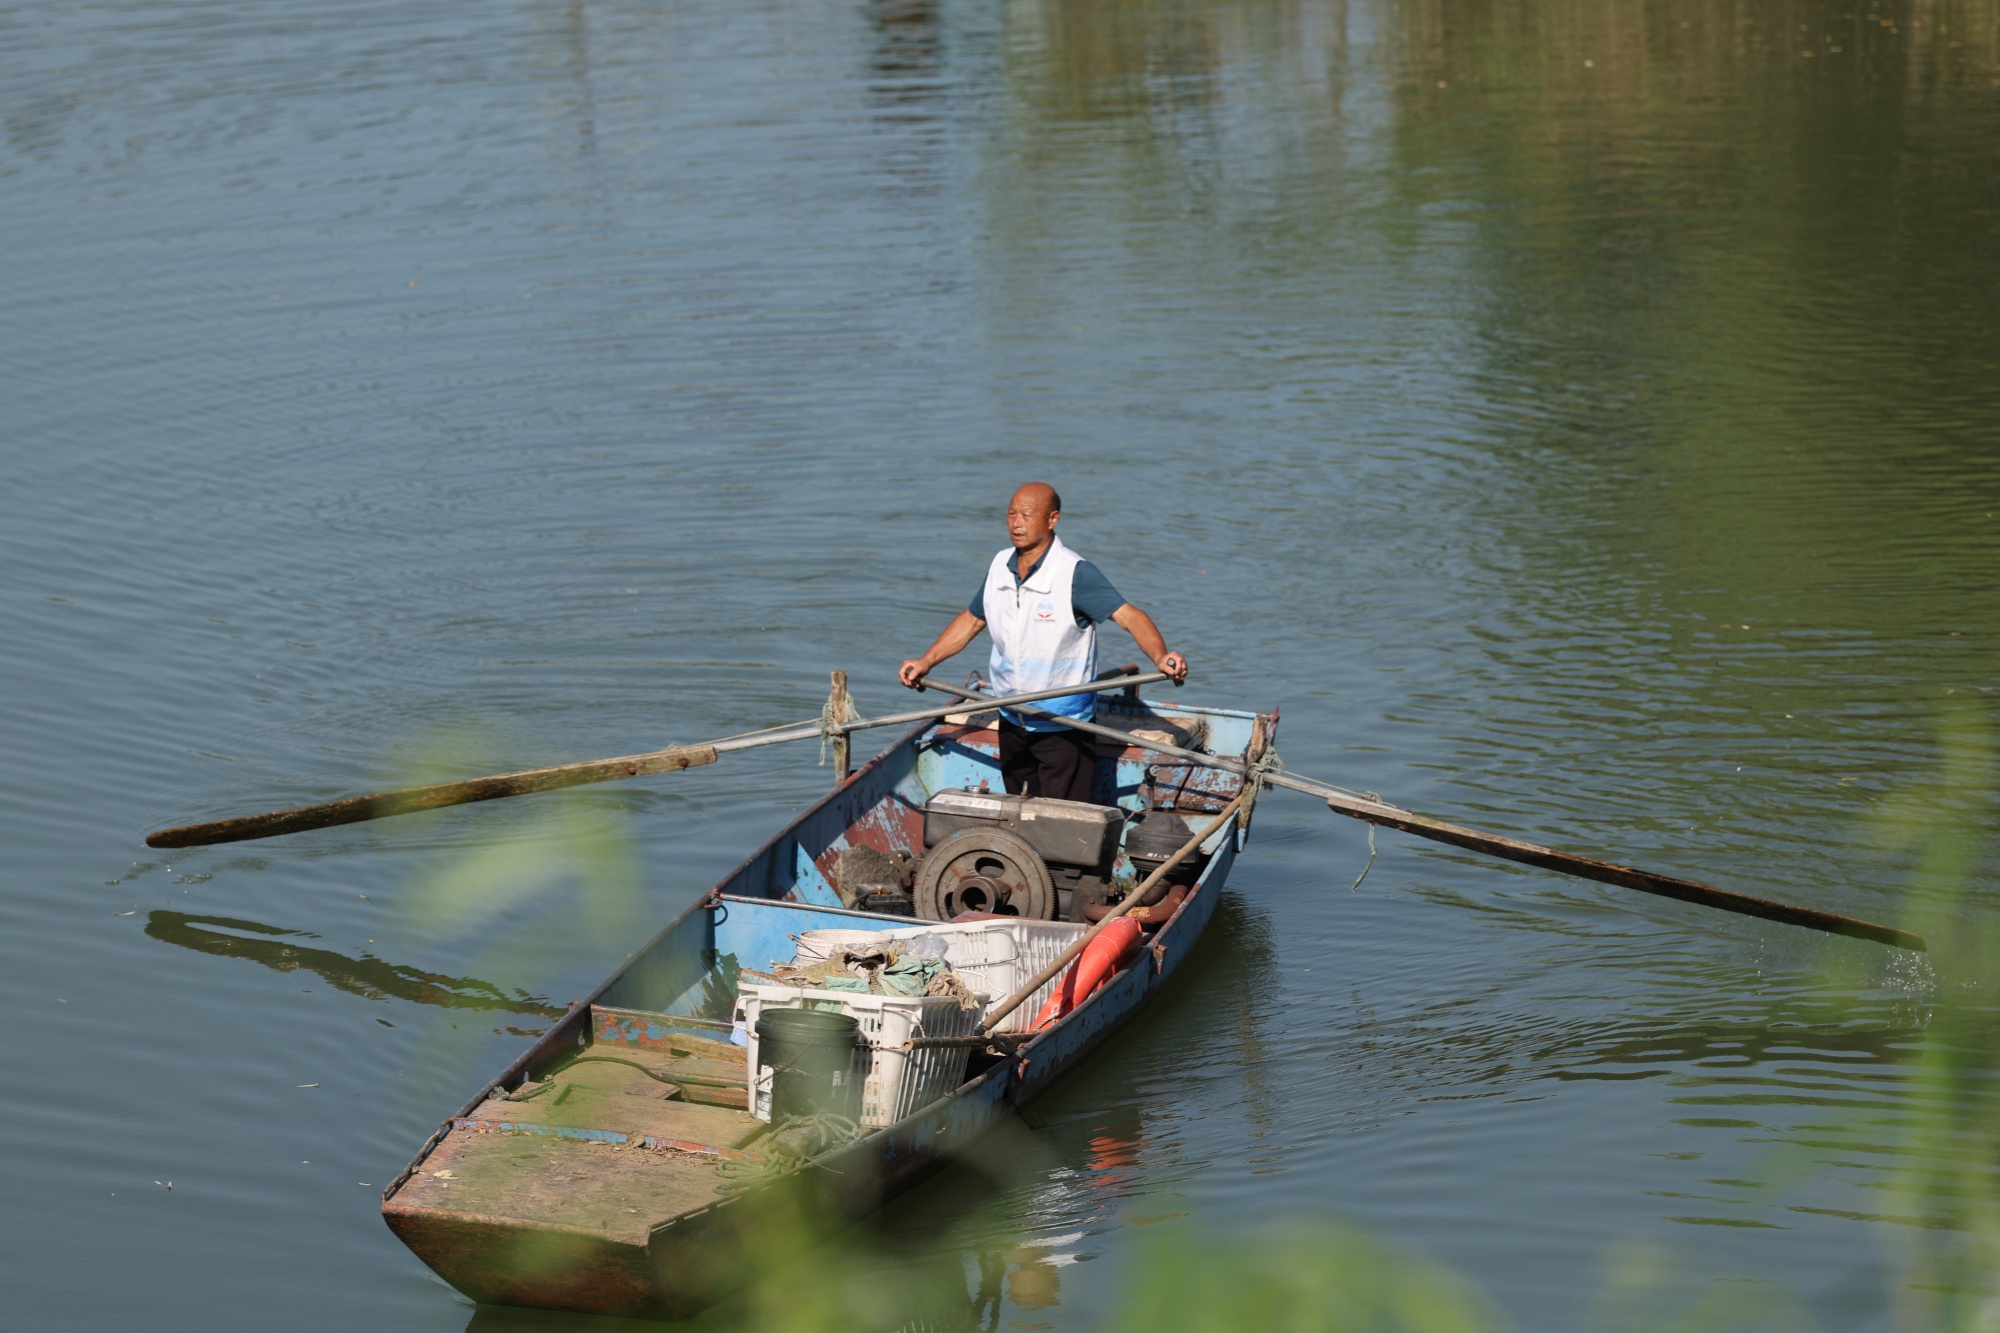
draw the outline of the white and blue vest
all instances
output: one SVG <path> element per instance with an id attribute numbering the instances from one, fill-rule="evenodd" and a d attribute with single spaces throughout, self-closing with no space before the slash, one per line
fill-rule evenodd
<path id="1" fill-rule="evenodd" d="M 1096 626 L 1088 621 L 1079 628 L 1071 598 L 1073 572 L 1082 559 L 1055 537 L 1040 565 L 1025 583 L 1018 582 L 1008 564 L 1015 554 L 1012 548 L 1001 550 L 990 563 L 983 599 L 991 642 L 990 681 L 995 693 L 1002 696 L 1089 682 L 1096 677 Z M 1039 701 L 1037 708 L 1086 720 L 1094 715 L 1096 694 L 1083 693 Z M 1064 730 L 1059 723 L 1006 711 L 1006 720 L 1033 732 Z"/>

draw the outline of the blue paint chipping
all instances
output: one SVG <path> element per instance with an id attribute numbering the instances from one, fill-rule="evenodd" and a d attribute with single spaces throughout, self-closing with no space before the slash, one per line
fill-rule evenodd
<path id="1" fill-rule="evenodd" d="M 621 1144 L 629 1141 L 629 1135 L 620 1131 L 520 1122 L 459 1117 L 453 1120 L 455 1128 L 530 1134 L 553 1137 Z"/>

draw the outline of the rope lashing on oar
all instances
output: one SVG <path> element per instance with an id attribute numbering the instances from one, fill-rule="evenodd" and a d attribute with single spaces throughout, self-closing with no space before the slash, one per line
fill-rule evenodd
<path id="1" fill-rule="evenodd" d="M 829 757 L 829 749 L 833 742 L 845 734 L 846 724 L 860 720 L 860 715 L 850 695 L 843 697 L 844 709 L 836 710 L 835 696 L 830 693 L 821 710 L 817 723 L 819 730 L 819 751 L 818 766 L 825 766 Z"/>
<path id="2" fill-rule="evenodd" d="M 1260 756 L 1247 767 L 1244 774 L 1243 804 L 1239 813 L 1239 822 L 1247 825 L 1249 818 L 1266 787 L 1269 775 L 1283 768 L 1282 761 L 1274 748 L 1267 745 Z"/>

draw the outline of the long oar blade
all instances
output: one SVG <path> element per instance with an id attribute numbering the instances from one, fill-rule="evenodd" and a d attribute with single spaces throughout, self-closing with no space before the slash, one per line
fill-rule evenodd
<path id="1" fill-rule="evenodd" d="M 577 763 L 391 791 L 280 811 L 180 827 L 154 833 L 145 838 L 148 847 L 179 848 L 254 839 L 381 818 L 407 813 L 713 764 L 719 756 L 713 745 L 695 745 L 624 757 Z"/>
<path id="2" fill-rule="evenodd" d="M 1928 948 L 1921 934 L 1860 919 L 1726 890 L 1689 880 L 1658 874 L 1561 851 L 1425 817 L 1393 805 L 1354 796 L 1330 785 L 1277 769 L 1266 773 L 1264 781 L 1317 797 L 1338 813 L 1484 854 L 1712 908 L 1923 952 Z M 1028 706 L 1016 705 L 1017 710 L 1053 720 L 1069 727 L 1182 760 L 1240 774 L 1246 770 L 1242 760 L 1193 751 Z M 927 679 L 925 685 L 970 700 L 984 700 L 987 696 Z"/>
<path id="3" fill-rule="evenodd" d="M 1365 808 L 1374 804 L 1334 796 L 1326 803 L 1336 812 L 1447 844 L 1525 864 L 1708 907 L 1917 951 L 1927 952 L 1926 940 L 1917 933 L 1864 920 L 1718 888 L 1705 884 L 1594 859 L 1435 820 L 1389 807 Z"/>

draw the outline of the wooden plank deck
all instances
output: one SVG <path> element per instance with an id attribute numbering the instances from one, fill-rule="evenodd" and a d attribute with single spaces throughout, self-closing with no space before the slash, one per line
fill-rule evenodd
<path id="1" fill-rule="evenodd" d="M 493 1096 L 462 1116 L 396 1198 L 404 1211 L 523 1221 L 585 1231 L 643 1247 L 652 1229 L 685 1212 L 716 1202 L 719 1168 L 767 1128 L 747 1113 L 743 1049 L 698 1035 L 661 1031 L 666 1017 L 613 1011 L 593 1016 L 592 1034 L 614 1038 L 594 1043 L 543 1081 L 547 1090 L 523 1101 Z M 712 1082 L 673 1085 L 660 1080 L 691 1076 Z"/>

